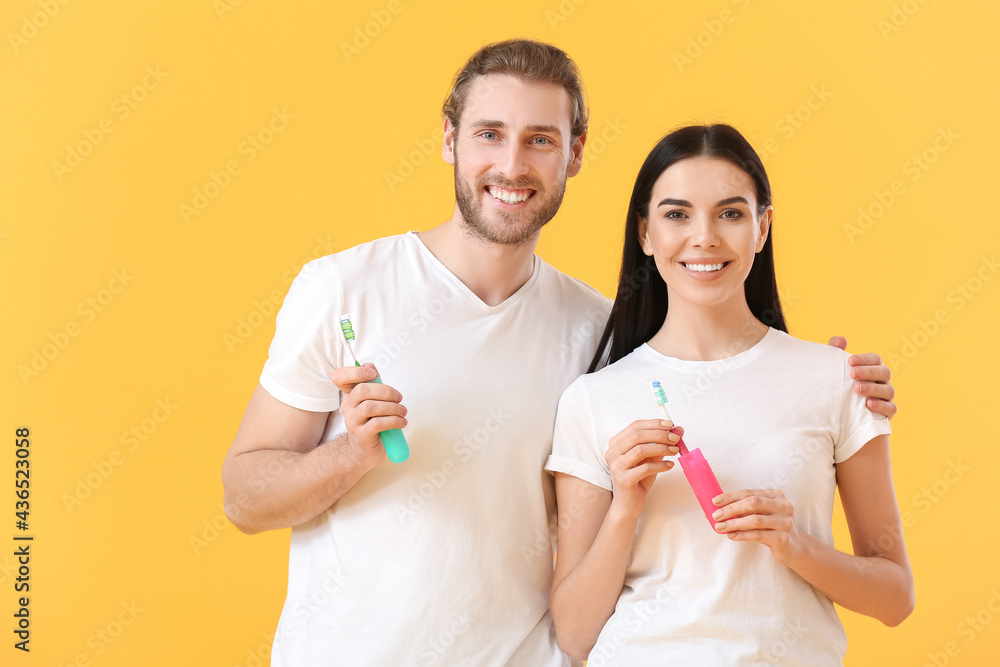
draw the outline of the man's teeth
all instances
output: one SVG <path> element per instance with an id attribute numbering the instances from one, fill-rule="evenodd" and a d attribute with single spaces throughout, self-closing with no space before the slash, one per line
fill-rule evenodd
<path id="1" fill-rule="evenodd" d="M 530 191 L 526 191 L 522 193 L 518 193 L 493 186 L 489 186 L 488 190 L 493 197 L 509 204 L 518 203 L 524 201 L 529 197 Z"/>
<path id="2" fill-rule="evenodd" d="M 688 269 L 699 272 L 710 272 L 717 271 L 722 269 L 725 263 L 711 264 L 686 264 L 685 265 Z"/>

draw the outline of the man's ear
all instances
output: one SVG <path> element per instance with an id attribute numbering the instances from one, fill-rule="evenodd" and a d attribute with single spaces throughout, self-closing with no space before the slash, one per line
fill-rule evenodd
<path id="1" fill-rule="evenodd" d="M 567 177 L 572 177 L 578 174 L 582 167 L 582 159 L 584 147 L 587 137 L 586 131 L 573 142 L 571 160 L 567 172 Z"/>
<path id="2" fill-rule="evenodd" d="M 755 252 L 759 253 L 762 249 L 768 237 L 770 226 L 773 216 L 773 206 L 768 206 L 758 222 L 759 226 L 759 235 L 757 240 Z"/>
<path id="3" fill-rule="evenodd" d="M 451 122 L 449 118 L 445 117 L 443 125 L 443 133 L 442 156 L 445 162 L 451 165 L 455 164 L 455 148 L 454 143 L 456 139 L 457 129 Z"/>

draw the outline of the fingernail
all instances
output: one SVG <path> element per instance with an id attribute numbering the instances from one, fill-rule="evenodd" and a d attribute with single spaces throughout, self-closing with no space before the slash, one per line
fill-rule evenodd
<path id="1" fill-rule="evenodd" d="M 715 529 L 720 532 L 726 529 L 726 522 L 722 522 L 720 523 L 716 523 L 715 525 Z"/>
<path id="2" fill-rule="evenodd" d="M 666 420 L 660 420 L 660 425 L 665 428 L 673 428 L 674 425 L 672 421 Z"/>
<path id="3" fill-rule="evenodd" d="M 678 453 L 679 453 L 679 448 L 675 446 L 668 446 L 668 452 L 670 455 L 674 455 Z"/>
<path id="4" fill-rule="evenodd" d="M 674 443 L 675 443 L 679 442 L 680 438 L 681 437 L 676 434 L 672 434 L 668 435 L 668 441 Z"/>
<path id="5" fill-rule="evenodd" d="M 715 520 L 721 519 L 723 513 L 722 509 L 715 511 L 712 516 Z"/>
<path id="6" fill-rule="evenodd" d="M 724 496 L 720 494 L 712 499 L 713 503 L 719 505 L 717 504 L 721 504 L 723 497 Z"/>

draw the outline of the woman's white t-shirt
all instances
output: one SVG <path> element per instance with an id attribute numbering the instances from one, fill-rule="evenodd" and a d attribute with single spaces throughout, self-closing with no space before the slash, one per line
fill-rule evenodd
<path id="1" fill-rule="evenodd" d="M 853 392 L 846 352 L 829 346 L 802 341 L 771 328 L 757 345 L 730 358 L 714 361 L 687 361 L 664 356 L 645 344 L 604 370 L 579 378 L 565 391 L 558 408 L 553 448 L 545 469 L 574 476 L 610 491 L 613 486 L 604 456 L 610 439 L 635 420 L 662 417 L 649 385 L 659 379 L 667 395 L 670 414 L 676 424 L 684 427 L 687 447 L 701 449 L 725 491 L 759 488 L 780 488 L 793 505 L 796 527 L 832 546 L 831 520 L 836 484 L 836 464 L 846 460 L 877 435 L 890 433 L 888 420 L 867 410 L 863 398 Z M 787 567 L 776 562 L 766 545 L 734 542 L 713 531 L 679 467 L 657 476 L 638 525 L 621 597 L 590 655 L 588 667 L 607 665 L 841 665 L 847 640 L 831 601 Z"/>

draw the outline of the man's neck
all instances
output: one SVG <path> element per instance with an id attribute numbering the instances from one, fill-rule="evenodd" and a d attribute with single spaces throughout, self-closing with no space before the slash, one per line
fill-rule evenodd
<path id="1" fill-rule="evenodd" d="M 537 242 L 537 236 L 529 242 L 515 246 L 507 246 L 489 242 L 474 236 L 463 229 L 457 206 L 454 216 L 444 223 L 420 234 L 420 239 L 431 253 L 481 300 L 489 306 L 496 306 L 504 302 L 526 283 L 532 274 L 534 265 L 534 249 Z"/>

